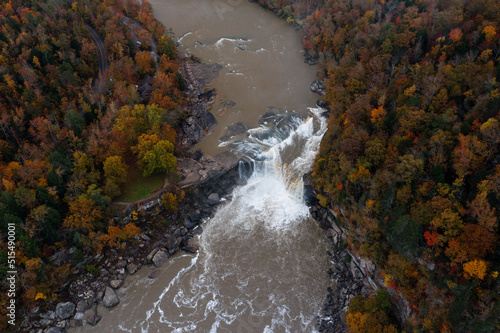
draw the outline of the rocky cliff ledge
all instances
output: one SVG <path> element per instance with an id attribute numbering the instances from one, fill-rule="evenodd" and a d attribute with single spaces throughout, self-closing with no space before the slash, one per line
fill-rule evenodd
<path id="1" fill-rule="evenodd" d="M 215 99 L 215 89 L 208 90 L 206 86 L 217 77 L 222 66 L 218 64 L 204 64 L 197 58 L 191 55 L 185 54 L 181 54 L 178 56 L 182 59 L 180 67 L 180 71 L 186 83 L 186 89 L 185 94 L 187 101 L 187 105 L 186 109 L 188 116 L 182 125 L 180 136 L 180 142 L 185 147 L 190 147 L 200 142 L 209 134 L 211 130 L 218 122 L 210 111 L 211 107 Z"/>

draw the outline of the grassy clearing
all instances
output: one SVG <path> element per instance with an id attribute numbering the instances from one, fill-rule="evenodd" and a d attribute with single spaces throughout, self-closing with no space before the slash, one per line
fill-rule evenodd
<path id="1" fill-rule="evenodd" d="M 162 187 L 164 184 L 165 173 L 161 173 L 155 174 L 148 177 L 143 177 L 140 169 L 136 166 L 131 166 L 129 169 L 127 180 L 122 189 L 122 195 L 118 199 L 118 201 L 131 202 L 142 199 L 150 195 L 154 192 Z"/>

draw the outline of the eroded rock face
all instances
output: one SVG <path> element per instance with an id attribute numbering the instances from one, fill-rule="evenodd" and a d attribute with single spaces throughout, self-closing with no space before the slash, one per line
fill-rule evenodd
<path id="1" fill-rule="evenodd" d="M 110 308 L 115 306 L 119 304 L 120 302 L 120 300 L 118 296 L 114 290 L 110 287 L 106 287 L 106 290 L 104 296 L 102 300 L 102 304 L 107 308 Z"/>
<path id="2" fill-rule="evenodd" d="M 222 68 L 222 66 L 218 64 L 207 65 L 191 59 L 182 63 L 180 70 L 187 84 L 187 91 L 185 92 L 189 99 L 193 104 L 189 106 L 187 110 L 190 115 L 183 124 L 180 140 L 184 146 L 190 147 L 201 141 L 217 123 L 215 117 L 208 111 L 215 100 L 215 90 L 211 89 L 205 92 L 206 85 L 215 79 Z"/>
<path id="3" fill-rule="evenodd" d="M 66 302 L 64 303 L 62 302 L 57 304 L 56 309 L 56 315 L 58 318 L 63 320 L 71 317 L 75 311 L 76 307 L 74 303 L 70 302 Z"/>
<path id="4" fill-rule="evenodd" d="M 236 122 L 226 128 L 226 131 L 224 136 L 219 139 L 219 141 L 223 142 L 235 137 L 235 136 L 243 134 L 248 130 L 248 126 L 241 122 Z"/>
<path id="5" fill-rule="evenodd" d="M 310 208 L 311 214 L 317 221 L 320 226 L 326 230 L 326 235 L 332 246 L 332 251 L 327 252 L 333 265 L 330 269 L 328 273 L 332 282 L 335 284 L 335 288 L 328 288 L 328 292 L 324 306 L 322 315 L 318 320 L 318 330 L 322 333 L 332 333 L 347 332 L 347 327 L 343 319 L 348 308 L 350 300 L 357 295 L 368 295 L 372 293 L 372 288 L 364 276 L 362 270 L 370 270 L 372 266 L 371 262 L 365 261 L 365 266 L 360 269 L 355 263 L 349 252 L 344 248 L 344 244 L 347 237 L 347 232 L 342 228 L 337 226 L 332 217 L 336 213 L 316 205 Z"/>
<path id="6" fill-rule="evenodd" d="M 178 172 L 180 173 L 183 180 L 178 185 L 181 187 L 191 186 L 197 184 L 204 183 L 223 174 L 224 174 L 233 168 L 238 164 L 239 160 L 233 153 L 228 152 L 224 152 L 213 157 L 205 155 L 198 159 L 190 158 L 179 158 L 177 163 L 178 167 Z"/>

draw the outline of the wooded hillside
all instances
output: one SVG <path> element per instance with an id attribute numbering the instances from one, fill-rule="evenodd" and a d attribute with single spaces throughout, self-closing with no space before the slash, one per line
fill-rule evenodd
<path id="1" fill-rule="evenodd" d="M 348 0 L 314 1 L 260 0 L 263 4 L 299 27 L 309 56 L 318 59 L 326 88 L 325 100 L 330 106 L 329 128 L 314 166 L 314 185 L 324 193 L 319 196 L 321 204 L 345 213 L 339 220 L 350 232 L 349 246 L 361 255 L 373 258 L 382 272 L 378 278 L 384 280 L 389 289 L 400 292 L 409 301 L 411 312 L 406 325 L 407 331 L 476 332 L 498 332 L 500 314 L 498 225 L 500 201 L 500 84 L 500 2 L 492 0 L 451 1 L 427 0 L 420 1 Z M 377 323 L 373 304 L 362 306 L 357 300 L 347 319 L 351 332 L 370 332 L 390 330 L 388 323 Z"/>
<path id="2" fill-rule="evenodd" d="M 84 255 L 91 254 L 136 235 L 140 230 L 132 223 L 123 226 L 105 218 L 110 201 L 119 196 L 130 169 L 138 169 L 146 176 L 156 173 L 174 172 L 175 166 L 176 129 L 182 114 L 184 81 L 179 73 L 175 46 L 162 25 L 153 18 L 150 4 L 139 1 L 28 1 L 13 0 L 0 2 L 0 232 L 2 239 L 0 250 L 0 275 L 2 295 L 0 307 L 0 330 L 6 326 L 5 274 L 7 270 L 7 228 L 9 224 L 16 225 L 16 262 L 18 273 L 17 307 L 33 305 L 40 300 L 52 300 L 72 268 L 82 261 Z M 49 257 L 58 251 L 75 246 L 72 263 L 54 267 Z"/>

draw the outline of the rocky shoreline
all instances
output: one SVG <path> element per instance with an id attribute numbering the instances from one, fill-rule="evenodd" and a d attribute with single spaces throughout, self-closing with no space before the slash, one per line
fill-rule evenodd
<path id="1" fill-rule="evenodd" d="M 331 251 L 327 251 L 331 263 L 331 267 L 328 272 L 328 276 L 333 287 L 328 287 L 326 299 L 323 309 L 322 316 L 318 316 L 317 323 L 319 332 L 324 333 L 328 333 L 347 332 L 347 327 L 344 321 L 344 317 L 347 311 L 350 300 L 354 297 L 359 295 L 368 296 L 374 293 L 377 287 L 370 281 L 370 277 L 375 271 L 375 265 L 371 260 L 367 259 L 356 258 L 347 249 L 347 230 L 337 225 L 335 221 L 335 212 L 314 204 L 310 209 L 311 214 L 318 223 L 322 229 L 326 230 L 326 236 L 331 246 Z"/>
<path id="2" fill-rule="evenodd" d="M 209 134 L 211 129 L 217 124 L 217 120 L 209 110 L 214 102 L 216 93 L 214 89 L 206 89 L 206 86 L 216 78 L 223 67 L 219 64 L 206 64 L 200 61 L 197 57 L 187 54 L 180 54 L 179 57 L 182 61 L 180 65 L 180 71 L 187 84 L 187 89 L 185 93 L 188 104 L 186 108 L 189 116 L 184 122 L 181 128 L 179 140 L 183 147 L 192 147 L 204 139 Z"/>
<path id="3" fill-rule="evenodd" d="M 125 215 L 114 219 L 126 223 L 133 221 L 143 231 L 136 238 L 125 242 L 94 257 L 87 257 L 71 271 L 73 278 L 65 285 L 60 288 L 57 304 L 53 302 L 33 309 L 23 309 L 21 314 L 22 320 L 19 331 L 34 333 L 54 333 L 65 332 L 67 328 L 88 324 L 95 327 L 102 317 L 98 312 L 98 303 L 109 309 L 120 303 L 116 290 L 122 286 L 127 276 L 133 275 L 142 267 L 148 265 L 158 268 L 179 250 L 194 253 L 198 250 L 198 245 L 191 240 L 202 232 L 201 223 L 212 215 L 215 208 L 229 196 L 235 186 L 241 183 L 238 171 L 239 159 L 231 153 L 223 153 L 213 157 L 196 152 L 192 158 L 178 158 L 178 171 L 182 179 L 176 187 L 185 189 L 188 193 L 175 212 L 167 212 L 162 205 L 161 198 L 167 188 L 150 198 L 128 205 L 124 211 Z M 208 65 L 193 56 L 181 53 L 181 71 L 187 83 L 186 97 L 187 103 L 185 109 L 188 114 L 179 134 L 182 149 L 188 149 L 203 139 L 217 123 L 214 117 L 209 111 L 215 96 L 215 90 L 206 90 L 206 85 L 216 78 L 222 66 L 216 64 Z M 51 259 L 54 264 L 59 265 L 72 262 L 77 249 L 71 248 L 55 254 Z M 155 279 L 159 271 L 155 269 L 148 277 Z"/>
<path id="4" fill-rule="evenodd" d="M 133 241 L 121 244 L 119 249 L 111 249 L 85 262 L 87 268 L 81 267 L 72 273 L 79 278 L 68 286 L 68 291 L 61 301 L 55 305 L 55 310 L 42 310 L 37 307 L 24 314 L 21 330 L 26 332 L 47 333 L 65 332 L 67 328 L 80 326 L 88 324 L 94 326 L 100 321 L 101 316 L 98 312 L 98 303 L 109 309 L 121 302 L 116 290 L 122 286 L 127 276 L 133 275 L 143 266 L 150 265 L 156 268 L 148 277 L 155 279 L 159 272 L 158 268 L 179 250 L 194 253 L 198 250 L 198 245 L 192 240 L 202 232 L 202 222 L 213 215 L 215 208 L 223 201 L 230 199 L 230 194 L 236 185 L 240 184 L 237 162 L 228 169 L 209 178 L 193 187 L 189 188 L 190 192 L 182 202 L 177 212 L 169 213 L 161 209 L 161 203 L 157 200 L 142 206 L 138 212 L 139 216 L 135 222 L 142 229 L 142 233 Z M 55 258 L 62 264 L 71 260 L 71 249 Z M 88 272 L 90 265 L 96 270 Z M 164 221 L 172 221 L 169 225 Z M 203 164 L 203 160 L 197 162 Z"/>

